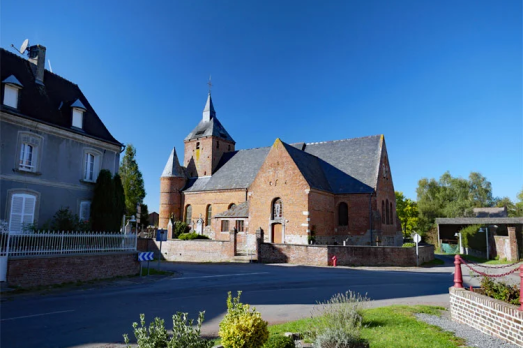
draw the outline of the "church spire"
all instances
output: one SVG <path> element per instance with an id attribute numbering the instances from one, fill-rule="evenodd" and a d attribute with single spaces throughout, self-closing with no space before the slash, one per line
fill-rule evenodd
<path id="1" fill-rule="evenodd" d="M 210 92 L 209 92 L 207 101 L 205 107 L 203 111 L 203 121 L 206 122 L 210 121 L 212 117 L 213 118 L 216 117 L 216 113 L 214 108 Z"/>

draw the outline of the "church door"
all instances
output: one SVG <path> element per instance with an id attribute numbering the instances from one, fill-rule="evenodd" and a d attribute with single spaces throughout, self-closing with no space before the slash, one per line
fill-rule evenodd
<path id="1" fill-rule="evenodd" d="M 281 243 L 283 242 L 282 233 L 282 225 L 278 223 L 272 225 L 272 242 L 275 243 Z"/>

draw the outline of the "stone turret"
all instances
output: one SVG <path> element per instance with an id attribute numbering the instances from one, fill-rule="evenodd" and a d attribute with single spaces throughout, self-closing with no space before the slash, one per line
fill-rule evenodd
<path id="1" fill-rule="evenodd" d="M 161 177 L 160 198 L 159 228 L 166 229 L 171 215 L 174 214 L 176 220 L 182 220 L 182 196 L 181 191 L 184 187 L 186 183 L 186 177 L 184 169 L 179 163 L 175 148 L 173 148 L 165 167 Z"/>

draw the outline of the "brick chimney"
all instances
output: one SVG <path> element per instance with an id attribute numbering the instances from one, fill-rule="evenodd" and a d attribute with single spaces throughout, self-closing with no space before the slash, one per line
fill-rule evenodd
<path id="1" fill-rule="evenodd" d="M 46 54 L 46 47 L 39 45 L 35 45 L 28 48 L 29 54 L 29 60 L 33 65 L 31 66 L 34 74 L 36 83 L 44 85 L 45 58 Z"/>

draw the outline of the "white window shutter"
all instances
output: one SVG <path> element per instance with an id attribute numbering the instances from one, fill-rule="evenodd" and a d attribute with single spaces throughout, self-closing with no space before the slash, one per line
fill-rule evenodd
<path id="1" fill-rule="evenodd" d="M 17 108 L 18 104 L 18 89 L 14 87 L 7 85 L 5 85 L 4 94 L 4 99 L 3 104 L 14 108 Z"/>
<path id="2" fill-rule="evenodd" d="M 31 224 L 34 222 L 34 218 L 35 208 L 36 199 L 34 196 L 26 195 L 25 196 L 24 208 L 23 217 L 23 224 Z"/>
<path id="3" fill-rule="evenodd" d="M 73 119 L 72 122 L 72 126 L 79 128 L 83 128 L 83 112 L 77 109 L 73 109 L 72 114 Z"/>
<path id="4" fill-rule="evenodd" d="M 22 232 L 23 207 L 24 209 L 24 197 L 21 195 L 16 195 L 16 194 L 12 196 L 11 207 L 11 211 L 9 221 L 9 231 L 16 232 Z"/>

